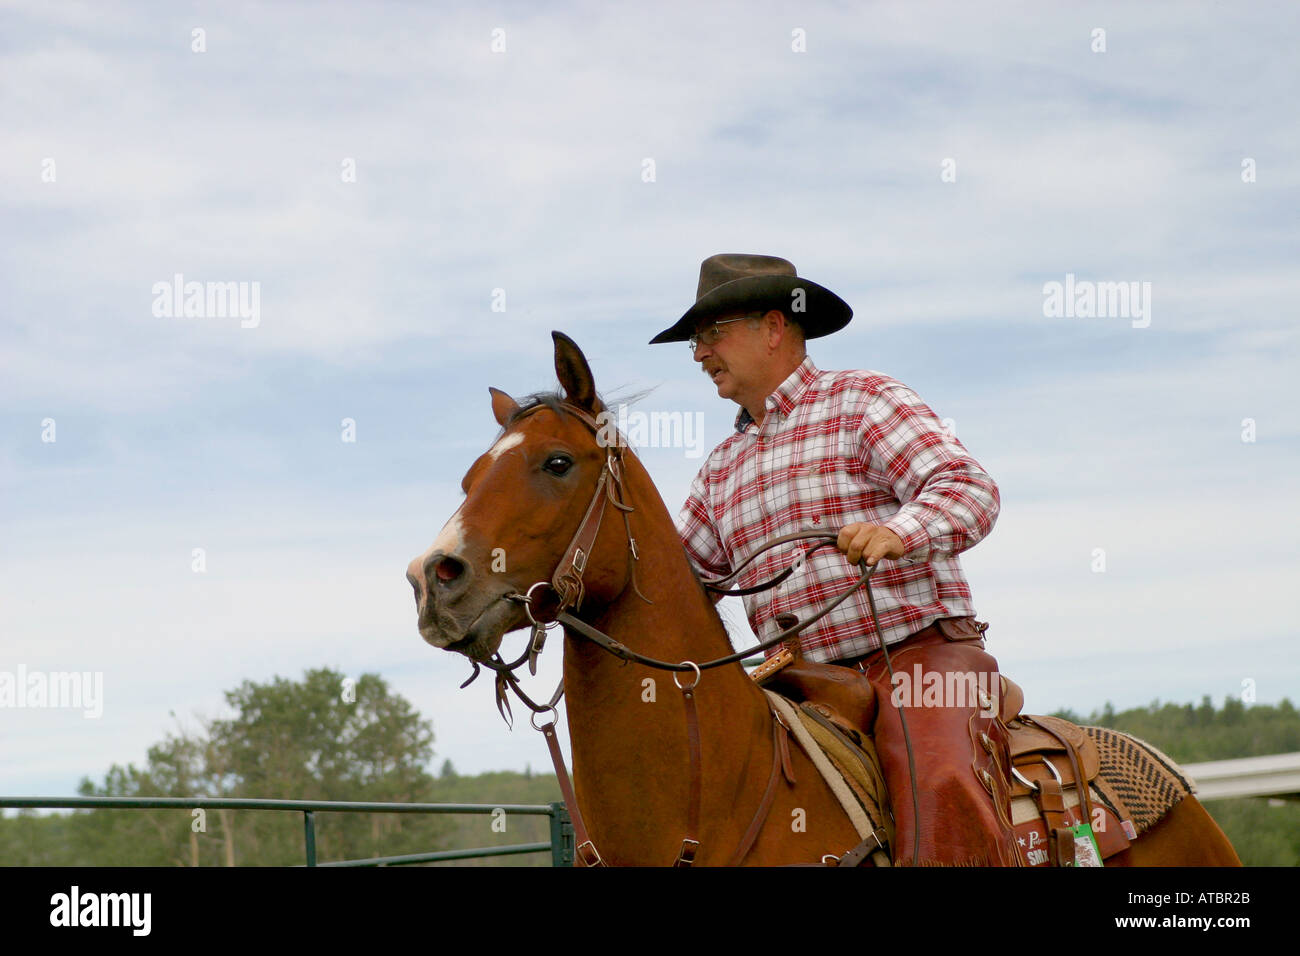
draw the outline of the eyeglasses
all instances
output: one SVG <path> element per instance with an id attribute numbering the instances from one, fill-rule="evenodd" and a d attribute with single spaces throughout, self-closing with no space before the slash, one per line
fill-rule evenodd
<path id="1" fill-rule="evenodd" d="M 763 313 L 756 313 L 751 315 L 747 315 L 714 323 L 689 337 L 688 342 L 691 353 L 695 352 L 699 344 L 710 346 L 714 345 L 726 335 L 721 326 L 748 319 L 761 317 Z"/>

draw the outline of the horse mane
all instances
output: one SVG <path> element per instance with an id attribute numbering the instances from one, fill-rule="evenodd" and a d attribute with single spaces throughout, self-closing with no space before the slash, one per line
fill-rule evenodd
<path id="1" fill-rule="evenodd" d="M 503 427 L 503 431 L 513 425 L 516 420 L 537 407 L 543 406 L 559 414 L 564 412 L 563 406 L 568 403 L 566 397 L 557 390 L 534 392 L 518 400 L 516 410 L 511 413 Z M 644 389 L 632 393 L 624 397 L 610 400 L 622 405 L 631 405 L 650 394 L 654 389 Z M 597 392 L 597 401 L 606 408 L 610 408 L 610 404 Z"/>
<path id="2" fill-rule="evenodd" d="M 539 391 L 526 396 L 517 402 L 517 407 L 508 417 L 502 430 L 507 429 L 517 420 L 535 408 L 543 406 L 559 414 L 564 414 L 565 397 L 556 391 Z"/>

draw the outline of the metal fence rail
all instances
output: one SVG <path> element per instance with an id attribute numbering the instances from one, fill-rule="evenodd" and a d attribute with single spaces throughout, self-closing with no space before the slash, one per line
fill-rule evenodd
<path id="1" fill-rule="evenodd" d="M 549 816 L 551 842 L 445 851 L 324 863 L 323 866 L 387 866 L 551 851 L 552 866 L 573 866 L 573 829 L 563 803 L 557 802 L 543 805 L 398 803 L 353 801 L 308 801 L 245 798 L 115 797 L 0 797 L 0 808 L 37 809 L 194 809 L 272 810 L 304 813 L 306 866 L 317 867 L 314 813 L 320 812 L 421 813 L 490 814 L 503 810 L 506 814 Z"/>

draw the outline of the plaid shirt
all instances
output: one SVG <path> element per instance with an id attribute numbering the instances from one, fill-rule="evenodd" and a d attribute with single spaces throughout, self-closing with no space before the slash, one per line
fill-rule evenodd
<path id="1" fill-rule="evenodd" d="M 698 474 L 677 520 L 679 535 L 695 570 L 706 578 L 726 575 L 769 538 L 808 528 L 835 531 L 852 522 L 879 524 L 895 532 L 907 548 L 903 560 L 882 560 L 870 581 L 886 642 L 895 644 L 940 617 L 974 615 L 971 594 L 956 555 L 981 540 L 992 528 L 1000 506 L 997 485 L 913 391 L 890 377 L 871 371 L 821 371 L 808 358 L 765 400 L 766 412 L 761 427 L 742 409 L 735 422 L 736 432 L 714 449 Z M 852 585 L 861 574 L 837 549 L 824 547 L 779 587 L 744 597 L 750 625 L 761 640 L 780 632 L 776 616 L 789 613 L 806 620 Z M 879 648 L 864 588 L 800 636 L 807 660 L 827 661 L 860 656 Z M 748 568 L 731 587 L 746 587 L 772 579 L 811 545 L 796 543 L 769 551 Z"/>

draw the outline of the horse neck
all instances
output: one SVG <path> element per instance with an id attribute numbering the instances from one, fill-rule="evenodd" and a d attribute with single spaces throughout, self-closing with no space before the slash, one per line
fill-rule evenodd
<path id="1" fill-rule="evenodd" d="M 628 500 L 635 507 L 628 520 L 642 557 L 635 563 L 635 575 L 614 600 L 581 616 L 584 620 L 645 656 L 672 662 L 689 660 L 699 663 L 733 654 L 724 624 L 688 562 L 674 524 L 659 494 L 635 456 L 627 455 Z M 566 643 L 566 687 L 572 669 L 576 687 L 604 676 L 601 672 L 622 670 L 625 663 L 587 640 L 571 637 Z M 749 699 L 766 714 L 767 708 L 740 665 L 729 665 L 707 671 L 707 682 Z M 608 532 L 623 538 L 623 521 L 607 513 Z M 654 672 L 671 682 L 670 672 Z M 628 554 L 625 543 L 620 543 L 624 557 Z"/>
<path id="2" fill-rule="evenodd" d="M 658 811 L 668 832 L 684 817 L 689 758 L 683 699 L 671 672 L 624 662 L 578 635 L 567 634 L 565 644 L 565 694 L 579 802 L 595 837 L 600 830 L 611 843 L 637 845 L 640 838 L 620 829 L 624 822 L 647 818 L 646 786 L 666 795 Z M 581 615 L 585 621 L 639 653 L 659 660 L 704 662 L 732 654 L 725 627 L 691 569 L 667 509 L 646 476 L 627 496 L 637 510 L 629 516 L 640 554 L 635 578 L 650 604 L 638 596 L 630 582 L 614 601 Z M 764 754 L 772 733 L 767 700 L 738 663 L 703 671 L 695 695 L 704 754 L 705 785 L 714 793 L 734 793 L 741 785 L 762 786 L 756 774 L 767 774 Z M 693 672 L 677 675 L 683 685 L 692 684 Z M 623 538 L 623 522 L 616 518 L 610 523 Z M 634 475 L 645 474 L 638 465 L 627 470 Z"/>

